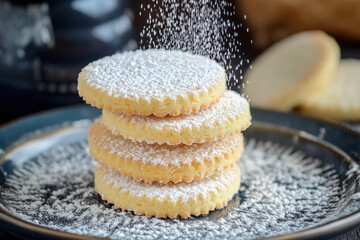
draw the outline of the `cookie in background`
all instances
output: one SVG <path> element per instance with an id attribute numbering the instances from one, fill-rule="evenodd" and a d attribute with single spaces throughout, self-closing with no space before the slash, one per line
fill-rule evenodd
<path id="1" fill-rule="evenodd" d="M 305 99 L 301 104 L 299 110 L 303 113 L 313 116 L 320 117 L 326 117 L 339 120 L 354 121 L 360 120 L 360 61 L 355 59 L 348 59 L 340 61 L 340 62 L 332 83 L 327 86 L 321 94 L 313 98 Z"/>
<path id="2" fill-rule="evenodd" d="M 337 67 L 340 56 L 340 48 L 333 38 L 321 31 L 308 31 L 296 34 L 277 43 L 261 54 L 252 64 L 252 69 L 248 69 L 245 75 L 245 79 L 246 85 L 244 89 L 245 94 L 249 97 L 251 106 L 275 110 L 288 111 L 293 109 L 306 99 L 314 97 L 330 84 Z"/>
<path id="3" fill-rule="evenodd" d="M 282 111 L 287 111 L 296 110 L 307 115 L 322 118 L 328 118 L 346 121 L 356 121 L 360 120 L 360 96 L 359 92 L 360 86 L 360 61 L 354 59 L 340 60 L 340 47 L 332 37 L 321 31 L 308 31 L 293 35 L 275 44 L 256 58 L 252 65 L 252 69 L 248 69 L 245 76 L 246 85 L 243 92 L 249 97 L 251 106 L 267 109 Z"/>

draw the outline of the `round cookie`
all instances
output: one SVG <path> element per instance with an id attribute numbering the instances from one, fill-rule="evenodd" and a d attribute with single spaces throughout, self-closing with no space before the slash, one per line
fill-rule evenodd
<path id="1" fill-rule="evenodd" d="M 227 205 L 228 201 L 232 199 L 233 195 L 237 193 L 240 185 L 240 169 L 235 163 L 232 167 L 216 173 L 209 177 L 202 180 L 196 180 L 190 183 L 181 183 L 175 184 L 171 183 L 167 184 L 149 184 L 142 181 L 137 181 L 120 173 L 101 165 L 95 169 L 95 190 L 101 195 L 102 199 L 123 210 L 130 210 L 134 212 L 138 215 L 154 216 L 158 218 L 173 218 L 180 217 L 185 219 L 193 215 L 207 214 L 209 211 L 221 208 Z"/>
<path id="2" fill-rule="evenodd" d="M 125 52 L 102 58 L 87 65 L 81 72 L 78 78 L 78 89 L 79 93 L 87 103 L 102 109 L 130 114 L 164 116 L 168 114 L 174 116 L 182 114 L 189 114 L 197 111 L 202 107 L 207 107 L 218 100 L 226 90 L 225 71 L 217 62 L 206 57 L 180 51 L 175 51 L 156 49 L 150 49 Z"/>
<path id="3" fill-rule="evenodd" d="M 309 115 L 325 118 L 331 118 L 341 120 L 349 120 L 351 121 L 360 120 L 360 92 L 359 94 L 360 86 L 360 60 L 348 59 L 346 60 L 341 60 L 333 81 L 329 86 L 322 91 L 321 94 L 313 98 L 305 99 L 300 108 L 300 111 Z"/>
<path id="4" fill-rule="evenodd" d="M 202 179 L 211 175 L 217 170 L 230 167 L 234 162 L 238 161 L 243 149 L 243 137 L 241 133 L 237 133 L 229 135 L 214 142 L 208 142 L 199 144 L 185 145 L 166 145 L 150 144 L 135 142 L 125 139 L 119 135 L 114 135 L 106 128 L 102 122 L 98 120 L 90 127 L 89 138 L 89 149 L 91 154 L 95 160 L 108 167 L 121 172 L 126 176 L 130 176 L 137 180 L 143 180 L 149 183 L 156 181 L 161 183 L 176 182 L 190 182 L 196 179 Z"/>
<path id="5" fill-rule="evenodd" d="M 333 38 L 320 31 L 309 31 L 296 34 L 275 44 L 257 58 L 252 65 L 252 69 L 246 72 L 245 79 L 247 83 L 244 89 L 250 100 L 250 105 L 258 107 L 279 110 L 290 110 L 296 106 L 302 101 L 307 98 L 316 95 L 330 83 L 337 67 L 340 53 L 339 47 Z"/>
<path id="6" fill-rule="evenodd" d="M 215 104 L 206 109 L 203 109 L 196 113 L 190 115 L 172 116 L 163 117 L 131 115 L 120 113 L 115 113 L 107 110 L 103 110 L 103 121 L 107 128 L 115 134 L 121 135 L 125 138 L 140 142 L 144 141 L 151 144 L 154 143 L 176 145 L 181 143 L 190 145 L 193 143 L 200 143 L 215 140 L 231 133 L 238 132 L 246 129 L 250 124 L 251 118 L 249 106 L 248 102 L 238 94 L 232 91 L 226 91 L 223 97 Z"/>

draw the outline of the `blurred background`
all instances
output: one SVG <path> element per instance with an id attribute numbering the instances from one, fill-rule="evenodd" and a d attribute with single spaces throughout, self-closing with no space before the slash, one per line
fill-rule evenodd
<path id="1" fill-rule="evenodd" d="M 118 51 L 137 49 L 134 19 L 134 6 L 133 1 L 123 0 L 74 0 L 54 1 L 18 0 L 12 1 L 2 0 L 0 6 L 0 123 L 31 113 L 51 108 L 83 102 L 77 94 L 77 76 L 81 69 L 90 62 L 104 56 L 113 54 Z"/>
<path id="2" fill-rule="evenodd" d="M 139 34 L 146 22 L 146 14 L 139 15 L 140 5 L 151 3 L 150 0 L 139 1 L 125 0 L 60 0 L 56 1 L 44 0 L 0 0 L 0 124 L 28 114 L 52 108 L 74 104 L 83 104 L 82 98 L 78 97 L 76 83 L 77 75 L 86 64 L 101 57 L 121 51 L 139 48 Z M 356 27 L 360 20 L 360 1 L 354 0 L 274 0 L 270 1 L 262 0 L 228 0 L 236 6 L 236 13 L 231 20 L 245 27 L 238 28 L 239 33 L 235 36 L 242 42 L 242 49 L 247 59 L 252 60 L 273 43 L 294 33 L 312 29 L 321 29 L 333 36 L 338 40 L 342 48 L 342 57 L 360 57 L 359 43 L 360 39 L 360 28 Z M 248 68 L 250 62 L 246 62 L 241 66 L 244 70 Z"/>
<path id="3" fill-rule="evenodd" d="M 152 4 L 151 0 L 17 0 L 0 0 L 0 127 L 10 121 L 29 114 L 53 108 L 75 104 L 85 104 L 77 94 L 77 76 L 81 69 L 90 62 L 108 55 L 127 50 L 133 50 L 141 47 L 140 34 L 147 20 L 146 13 L 139 15 L 142 5 Z M 236 7 L 236 15 L 229 16 L 233 22 L 242 26 L 234 36 L 242 43 L 241 48 L 247 61 L 241 66 L 243 72 L 250 66 L 252 60 L 274 43 L 292 34 L 306 30 L 322 30 L 335 38 L 341 46 L 341 58 L 360 58 L 360 0 L 227 0 Z M 3 233 L 0 229 L 0 238 L 17 239 Z M 239 80 L 242 76 L 236 76 Z M 238 81 L 237 85 L 243 84 Z"/>

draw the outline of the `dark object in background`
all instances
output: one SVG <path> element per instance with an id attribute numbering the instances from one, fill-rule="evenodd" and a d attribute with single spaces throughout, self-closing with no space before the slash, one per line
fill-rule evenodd
<path id="1" fill-rule="evenodd" d="M 81 69 L 90 62 L 104 56 L 113 54 L 118 51 L 136 48 L 132 21 L 133 15 L 130 9 L 130 1 L 126 0 L 69 0 L 65 1 L 35 0 L 18 0 L 14 1 L 0 1 L 0 122 L 30 113 L 58 106 L 83 102 L 77 93 L 77 76 Z"/>

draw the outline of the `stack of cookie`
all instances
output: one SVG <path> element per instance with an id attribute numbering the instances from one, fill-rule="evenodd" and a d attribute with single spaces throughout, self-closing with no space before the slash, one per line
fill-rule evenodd
<path id="1" fill-rule="evenodd" d="M 191 215 L 207 214 L 210 210 L 224 207 L 238 190 L 240 183 L 240 169 L 236 164 L 243 150 L 243 137 L 241 132 L 249 126 L 251 119 L 248 102 L 239 95 L 226 89 L 224 69 L 216 62 L 208 58 L 178 51 L 154 50 L 138 50 L 103 58 L 86 66 L 79 75 L 78 88 L 80 94 L 86 102 L 104 110 L 102 117 L 91 126 L 89 134 L 89 145 L 90 153 L 99 164 L 95 171 L 95 190 L 106 200 L 119 208 L 148 216 L 187 218 Z"/>

